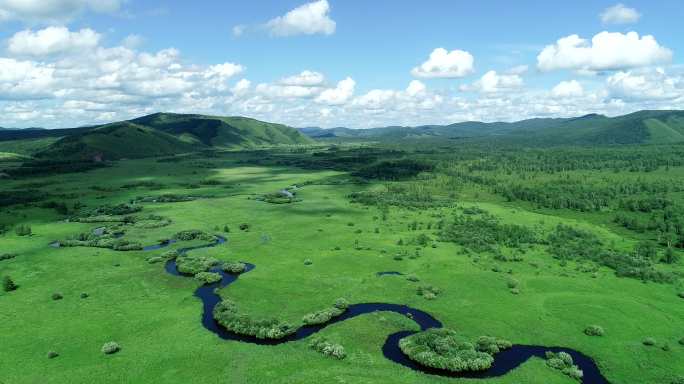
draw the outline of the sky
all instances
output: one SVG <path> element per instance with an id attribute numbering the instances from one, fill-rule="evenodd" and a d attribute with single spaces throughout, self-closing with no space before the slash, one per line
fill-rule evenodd
<path id="1" fill-rule="evenodd" d="M 383 0 L 259 0 L 245 1 L 173 0 L 0 0 L 0 127 L 69 127 L 123 120 L 157 112 L 167 112 L 246 116 L 303 128 L 308 126 L 366 128 L 393 125 L 446 124 L 463 121 L 514 121 L 538 117 L 570 117 L 593 113 L 615 116 L 643 109 L 684 109 L 684 41 L 684 3 L 678 0 L 614 2 L 606 1 L 541 2 L 537 1 Z"/>

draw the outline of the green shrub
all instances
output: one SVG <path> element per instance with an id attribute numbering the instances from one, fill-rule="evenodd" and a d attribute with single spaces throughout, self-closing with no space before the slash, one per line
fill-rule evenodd
<path id="1" fill-rule="evenodd" d="M 340 360 L 346 358 L 346 353 L 344 348 L 342 345 L 329 342 L 324 338 L 318 337 L 314 337 L 309 343 L 309 347 L 314 350 L 326 356 L 333 357 Z"/>
<path id="2" fill-rule="evenodd" d="M 302 319 L 302 322 L 307 325 L 323 324 L 328 322 L 333 318 L 339 316 L 344 313 L 347 309 L 349 304 L 345 298 L 340 298 L 335 301 L 332 307 L 328 308 L 304 315 Z"/>
<path id="3" fill-rule="evenodd" d="M 241 224 L 240 223 L 239 228 L 240 230 L 245 231 L 249 230 L 250 226 L 249 224 L 245 223 Z"/>
<path id="4" fill-rule="evenodd" d="M 81 299 L 85 299 L 89 297 L 89 294 L 84 292 L 85 293 L 81 293 L 80 296 Z"/>
<path id="5" fill-rule="evenodd" d="M 678 295 L 679 297 L 684 299 L 684 291 L 682 291 L 678 293 Z"/>
<path id="6" fill-rule="evenodd" d="M 165 260 L 171 260 L 175 259 L 180 256 L 179 252 L 176 250 L 170 250 L 165 252 L 160 256 Z"/>
<path id="7" fill-rule="evenodd" d="M 234 274 L 238 274 L 243 273 L 246 269 L 246 264 L 241 262 L 224 262 L 222 266 L 222 269 L 226 272 Z"/>
<path id="8" fill-rule="evenodd" d="M 210 269 L 210 268 L 219 264 L 219 261 L 213 258 L 206 257 L 202 256 L 190 256 L 184 255 L 176 259 L 177 264 L 177 269 L 181 274 L 195 275 L 201 272 L 205 272 Z"/>
<path id="9" fill-rule="evenodd" d="M 603 336 L 604 332 L 604 330 L 601 326 L 595 325 L 590 325 L 585 328 L 584 333 L 589 336 Z"/>
<path id="10" fill-rule="evenodd" d="M 159 256 L 152 256 L 146 259 L 146 261 L 150 264 L 154 264 L 159 263 L 165 261 L 165 260 L 163 257 Z"/>
<path id="11" fill-rule="evenodd" d="M 648 346 L 653 346 L 656 344 L 656 340 L 655 339 L 651 337 L 647 337 L 642 341 L 643 345 Z"/>
<path id="12" fill-rule="evenodd" d="M 104 344 L 101 349 L 102 353 L 107 354 L 112 354 L 117 353 L 121 349 L 118 343 L 111 341 Z"/>
<path id="13" fill-rule="evenodd" d="M 583 375 L 583 371 L 579 367 L 575 365 L 571 355 L 565 352 L 554 353 L 550 351 L 546 352 L 547 365 L 552 368 L 560 371 L 564 374 L 576 380 L 581 381 Z"/>
<path id="14" fill-rule="evenodd" d="M 231 299 L 225 299 L 214 307 L 213 314 L 214 319 L 221 325 L 230 331 L 240 334 L 252 336 L 262 339 L 281 339 L 295 332 L 298 329 L 287 323 L 281 322 L 276 319 L 254 319 L 249 315 L 239 313 L 237 305 Z"/>
<path id="15" fill-rule="evenodd" d="M 684 337 L 679 340 L 679 344 L 684 346 Z"/>
<path id="16" fill-rule="evenodd" d="M 304 261 L 304 265 L 312 265 L 313 263 L 311 259 L 305 259 Z"/>
<path id="17" fill-rule="evenodd" d="M 8 260 L 12 259 L 16 257 L 16 254 L 13 254 L 8 253 L 4 254 L 0 254 L 0 261 Z"/>
<path id="18" fill-rule="evenodd" d="M 57 352 L 53 351 L 49 351 L 47 354 L 47 358 L 49 359 L 53 359 L 59 356 L 59 354 Z"/>
<path id="19" fill-rule="evenodd" d="M 494 360 L 492 354 L 510 346 L 510 342 L 490 337 L 480 337 L 476 343 L 469 342 L 455 331 L 450 329 L 431 329 L 408 336 L 399 341 L 400 350 L 412 360 L 424 366 L 456 372 L 485 370 L 491 367 Z"/>
<path id="20" fill-rule="evenodd" d="M 411 274 L 407 276 L 406 279 L 407 280 L 411 282 L 418 282 L 420 281 L 419 277 L 414 274 Z"/>
<path id="21" fill-rule="evenodd" d="M 443 291 L 439 288 L 431 285 L 423 285 L 418 287 L 417 292 L 418 295 L 423 297 L 428 300 L 432 300 L 436 298 Z"/>
<path id="22" fill-rule="evenodd" d="M 222 278 L 220 274 L 215 272 L 200 272 L 196 274 L 195 274 L 194 278 L 197 280 L 206 284 L 210 284 L 215 283 L 221 281 Z"/>
<path id="23" fill-rule="evenodd" d="M 56 301 L 59 300 L 63 299 L 63 295 L 61 293 L 57 293 L 57 292 L 51 295 L 52 300 Z"/>
<path id="24" fill-rule="evenodd" d="M 6 292 L 14 291 L 14 290 L 18 289 L 18 287 L 15 282 L 14 282 L 10 276 L 4 276 L 3 279 L 3 290 Z"/>
<path id="25" fill-rule="evenodd" d="M 16 226 L 14 230 L 15 230 L 15 234 L 18 236 L 31 236 L 32 234 L 32 230 L 30 226 L 21 224 L 17 226 Z"/>
<path id="26" fill-rule="evenodd" d="M 179 241 L 189 241 L 196 240 L 207 241 L 211 241 L 216 240 L 214 236 L 206 232 L 199 230 L 186 230 L 176 233 L 172 238 Z"/>

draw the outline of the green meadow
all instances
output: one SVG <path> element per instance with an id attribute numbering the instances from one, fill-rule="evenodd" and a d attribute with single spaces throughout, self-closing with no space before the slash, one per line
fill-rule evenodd
<path id="1" fill-rule="evenodd" d="M 318 335 L 344 347 L 346 359 L 334 359 L 310 349 L 308 339 L 270 347 L 220 339 L 201 325 L 202 302 L 192 294 L 201 283 L 165 273 L 163 263 L 148 263 L 151 257 L 198 242 L 180 241 L 157 251 L 121 250 L 83 246 L 51 248 L 50 243 L 74 238 L 114 223 L 77 221 L 93 208 L 130 204 L 143 208 L 122 224 L 124 240 L 145 246 L 157 243 L 187 229 L 228 237 L 226 244 L 187 252 L 191 256 L 252 263 L 256 268 L 219 292 L 255 318 L 274 318 L 298 325 L 304 315 L 327 307 L 341 296 L 351 303 L 402 303 L 426 312 L 470 339 L 489 334 L 519 344 L 569 347 L 592 357 L 610 383 L 668 383 L 684 373 L 684 299 L 680 297 L 681 260 L 671 263 L 653 262 L 647 273 L 619 275 L 617 266 L 595 259 L 557 257 L 546 238 L 561 225 L 579 229 L 614 252 L 630 253 L 646 239 L 653 240 L 656 256 L 668 251 L 651 231 L 633 232 L 609 219 L 618 208 L 612 203 L 597 210 L 556 209 L 521 199 L 506 198 L 492 186 L 457 173 L 480 159 L 450 159 L 446 153 L 436 155 L 402 154 L 406 158 L 442 163 L 435 169 L 387 180 L 364 176 L 364 166 L 321 166 L 322 146 L 300 150 L 247 151 L 120 161 L 83 173 L 66 173 L 2 180 L 3 197 L 37 195 L 31 200 L 1 207 L 0 253 L 16 255 L 0 262 L 0 276 L 10 276 L 19 289 L 0 293 L 0 383 L 91 383 L 95 382 L 146 383 L 292 383 L 315 382 L 358 383 L 461 383 L 476 381 L 428 375 L 386 360 L 381 349 L 389 333 L 419 329 L 412 320 L 396 313 L 375 312 L 325 327 Z M 684 169 L 677 165 L 653 172 L 578 169 L 561 174 L 567 180 L 577 178 L 597 189 L 617 179 L 669 180 Z M 489 383 L 572 383 L 577 381 L 547 366 L 545 359 L 533 358 L 504 376 L 479 381 Z M 536 185 L 558 182 L 560 174 L 514 170 L 510 173 L 484 166 L 469 173 L 506 184 L 523 174 Z M 523 241 L 493 234 L 474 234 L 469 220 L 493 220 L 498 228 L 527 229 L 536 239 Z M 262 197 L 296 185 L 296 200 L 281 204 L 272 203 Z M 134 219 L 151 216 L 165 218 L 164 226 L 143 227 Z M 99 350 L 109 340 L 118 343 L 121 351 L 107 356 Z M 335 160 L 365 149 L 354 146 L 336 150 Z M 438 287 L 439 293 L 432 299 L 417 293 L 422 286 Z M 606 332 L 599 338 L 583 333 L 588 325 L 598 325 Z M 162 196 L 186 196 L 187 201 L 163 201 Z M 677 204 L 682 192 L 663 192 Z M 405 275 L 377 276 L 377 272 L 398 271 Z M 30 226 L 31 235 L 17 233 L 20 226 Z M 63 202 L 67 211 L 61 210 L 48 202 Z M 646 337 L 656 340 L 653 346 L 643 345 Z M 59 355 L 48 359 L 51 350 Z"/>

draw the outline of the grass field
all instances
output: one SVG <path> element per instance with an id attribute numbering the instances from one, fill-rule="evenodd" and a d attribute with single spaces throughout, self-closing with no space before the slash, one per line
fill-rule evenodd
<path id="1" fill-rule="evenodd" d="M 560 264 L 542 246 L 532 245 L 520 262 L 500 262 L 485 254 L 479 255 L 450 242 L 438 241 L 431 224 L 469 207 L 481 207 L 504 223 L 521 225 L 545 233 L 562 223 L 580 227 L 619 249 L 631 249 L 640 239 L 596 214 L 538 208 L 524 202 L 508 202 L 476 186 L 467 186 L 453 204 L 422 209 L 394 206 L 385 209 L 350 202 L 349 193 L 383 188 L 384 183 L 357 184 L 345 171 L 307 170 L 290 166 L 246 164 L 238 152 L 210 158 L 191 158 L 178 162 L 130 160 L 86 173 L 2 181 L 2 190 L 39 189 L 72 206 L 76 201 L 90 208 L 125 203 L 133 199 L 174 193 L 202 197 L 191 201 L 167 203 L 145 202 L 141 213 L 171 218 L 172 224 L 160 228 L 128 230 L 124 239 L 151 245 L 182 230 L 197 229 L 226 236 L 230 241 L 218 247 L 196 250 L 193 254 L 254 263 L 257 268 L 220 292 L 255 317 L 274 317 L 298 324 L 303 315 L 326 307 L 340 296 L 352 303 L 379 302 L 406 304 L 425 311 L 467 336 L 492 335 L 522 344 L 571 347 L 593 357 L 611 383 L 668 383 L 677 375 L 684 375 L 684 347 L 677 342 L 684 336 L 684 301 L 676 295 L 680 286 L 616 277 L 612 270 L 602 266 L 593 274 L 578 270 L 576 261 Z M 192 294 L 199 283 L 165 274 L 162 264 L 149 264 L 145 258 L 167 251 L 121 251 L 83 247 L 50 248 L 47 244 L 102 226 L 98 223 L 68 222 L 53 209 L 28 204 L 2 207 L 0 223 L 10 227 L 30 224 L 32 236 L 17 236 L 12 230 L 0 236 L 0 253 L 16 253 L 16 258 L 0 261 L 0 276 L 10 275 L 20 288 L 0 295 L 0 383 L 91 383 L 95 382 L 148 383 L 293 383 L 316 382 L 357 383 L 440 383 L 473 381 L 438 377 L 412 371 L 383 358 L 381 348 L 387 335 L 417 326 L 402 316 L 391 313 L 370 314 L 326 328 L 321 335 L 344 346 L 349 356 L 343 360 L 330 359 L 311 350 L 305 340 L 272 347 L 220 340 L 200 326 L 201 304 Z M 488 383 L 571 383 L 575 381 L 550 368 L 540 359 L 533 359 L 501 378 L 480 381 Z M 299 203 L 270 205 L 257 197 L 297 184 Z M 434 301 L 416 295 L 418 285 L 429 284 L 444 290 Z M 121 352 L 107 357 L 100 352 L 101 345 L 112 340 L 121 344 Z M 606 329 L 603 337 L 587 337 L 582 331 L 593 323 Z M 412 282 L 401 276 L 375 276 L 383 270 L 416 275 L 421 282 Z M 408 245 L 422 233 L 430 238 L 428 247 Z M 511 279 L 518 281 L 520 294 L 512 294 L 506 284 Z M 657 345 L 649 348 L 641 343 L 648 336 L 656 339 Z M 60 357 L 48 360 L 47 351 L 56 351 Z M 63 300 L 51 300 L 52 293 L 61 292 Z"/>

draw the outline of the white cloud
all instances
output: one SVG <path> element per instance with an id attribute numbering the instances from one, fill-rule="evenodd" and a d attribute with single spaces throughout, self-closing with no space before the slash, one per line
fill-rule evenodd
<path id="1" fill-rule="evenodd" d="M 611 97 L 626 100 L 663 100 L 684 97 L 684 76 L 670 76 L 662 69 L 648 69 L 639 71 L 617 72 L 606 79 L 606 85 Z"/>
<path id="2" fill-rule="evenodd" d="M 336 28 L 336 22 L 329 17 L 330 10 L 330 6 L 327 0 L 320 0 L 299 6 L 283 15 L 275 18 L 267 22 L 264 26 L 275 36 L 284 36 L 307 35 L 319 34 L 330 35 L 334 33 Z"/>
<path id="3" fill-rule="evenodd" d="M 425 78 L 457 78 L 466 76 L 474 72 L 474 58 L 469 52 L 460 50 L 454 50 L 450 52 L 443 48 L 436 48 L 430 55 L 429 59 L 419 66 L 414 68 L 411 72 L 413 76 Z"/>
<path id="4" fill-rule="evenodd" d="M 528 65 L 518 65 L 507 70 L 506 72 L 507 74 L 516 75 L 520 75 L 525 74 L 528 70 L 529 69 Z"/>
<path id="5" fill-rule="evenodd" d="M 251 86 L 251 82 L 248 80 L 243 78 L 236 83 L 234 87 L 231 88 L 231 92 L 236 95 L 242 95 L 246 94 L 249 90 Z"/>
<path id="6" fill-rule="evenodd" d="M 462 86 L 460 90 L 467 91 L 477 91 L 485 93 L 494 93 L 498 92 L 509 91 L 523 86 L 523 80 L 519 75 L 515 74 L 506 75 L 497 73 L 496 71 L 490 70 L 482 76 L 479 80 L 475 81 L 472 85 Z"/>
<path id="7" fill-rule="evenodd" d="M 214 77 L 224 78 L 229 78 L 239 74 L 243 73 L 245 70 L 244 66 L 238 64 L 232 63 L 222 63 L 224 64 L 211 65 L 205 72 L 204 76 L 207 78 Z"/>
<path id="8" fill-rule="evenodd" d="M 409 84 L 406 90 L 407 95 L 414 97 L 424 95 L 427 89 L 425 85 L 425 84 L 420 81 L 416 80 L 412 80 Z"/>
<path id="9" fill-rule="evenodd" d="M 619 33 L 612 33 L 604 31 L 594 36 L 590 42 L 574 34 L 560 39 L 553 45 L 546 46 L 538 56 L 537 61 L 539 69 L 546 71 L 564 69 L 591 71 L 614 70 L 625 69 L 653 65 L 670 61 L 672 57 L 672 51 L 658 44 L 654 37 L 650 35 L 639 36 L 637 32 L 630 32 L 626 34 Z"/>
<path id="10" fill-rule="evenodd" d="M 244 25 L 237 25 L 232 28 L 232 35 L 235 37 L 239 37 L 243 35 L 246 30 L 247 27 Z"/>
<path id="11" fill-rule="evenodd" d="M 568 98 L 579 97 L 583 95 L 584 91 L 582 85 L 578 81 L 574 80 L 568 81 L 563 81 L 558 84 L 553 88 L 551 92 L 553 97 L 558 98 Z"/>
<path id="12" fill-rule="evenodd" d="M 38 31 L 26 30 L 18 32 L 11 37 L 8 41 L 7 49 L 10 54 L 21 56 L 43 56 L 88 50 L 94 49 L 99 43 L 101 35 L 91 29 L 86 28 L 79 31 L 73 32 L 65 27 L 49 27 Z"/>
<path id="13" fill-rule="evenodd" d="M 355 89 L 356 83 L 350 76 L 338 82 L 336 88 L 327 89 L 320 93 L 320 94 L 316 99 L 316 101 L 323 104 L 334 105 L 339 105 L 344 104 L 349 101 L 352 97 Z"/>
<path id="14" fill-rule="evenodd" d="M 605 9 L 601 14 L 600 17 L 604 24 L 623 24 L 636 23 L 640 19 L 641 15 L 636 9 L 627 7 L 620 3 Z"/>
<path id="15" fill-rule="evenodd" d="M 63 23 L 71 20 L 79 14 L 88 11 L 99 13 L 110 13 L 118 11 L 122 5 L 122 0 L 0 0 L 0 21 L 17 20 L 32 23 Z"/>
<path id="16" fill-rule="evenodd" d="M 283 85 L 298 86 L 309 87 L 318 86 L 322 86 L 325 81 L 324 75 L 318 72 L 305 70 L 300 73 L 296 75 L 289 76 L 281 79 L 279 83 Z"/>
<path id="17" fill-rule="evenodd" d="M 261 83 L 256 86 L 256 91 L 265 97 L 270 98 L 311 98 L 316 96 L 321 90 L 320 88 L 304 86 L 290 85 L 284 85 Z"/>

